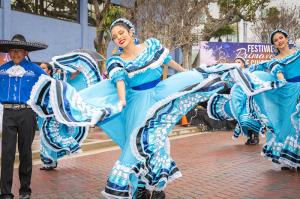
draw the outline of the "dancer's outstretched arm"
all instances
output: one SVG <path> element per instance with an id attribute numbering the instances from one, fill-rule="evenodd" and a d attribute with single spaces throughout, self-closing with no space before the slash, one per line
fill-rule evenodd
<path id="1" fill-rule="evenodd" d="M 123 80 L 119 80 L 118 82 L 117 80 L 116 87 L 117 85 L 117 90 L 120 102 L 123 106 L 126 106 L 126 95 L 125 88 L 125 84 Z"/>
<path id="2" fill-rule="evenodd" d="M 168 62 L 167 65 L 179 72 L 183 72 L 188 70 L 184 68 L 183 67 L 173 60 L 172 60 Z"/>

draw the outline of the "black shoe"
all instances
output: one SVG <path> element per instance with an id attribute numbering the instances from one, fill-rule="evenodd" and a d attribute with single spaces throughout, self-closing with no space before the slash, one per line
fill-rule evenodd
<path id="1" fill-rule="evenodd" d="M 284 167 L 281 167 L 282 172 L 283 171 L 290 170 L 290 168 L 288 167 L 282 166 Z"/>
<path id="2" fill-rule="evenodd" d="M 259 135 L 258 134 L 254 134 L 254 138 L 251 140 L 251 144 L 254 145 L 260 144 L 259 143 Z"/>
<path id="3" fill-rule="evenodd" d="M 19 199 L 30 199 L 30 194 L 20 194 Z"/>
<path id="4" fill-rule="evenodd" d="M 251 145 L 255 145 L 259 144 L 259 139 L 258 135 L 254 135 L 254 137 L 255 138 L 251 139 Z"/>
<path id="5" fill-rule="evenodd" d="M 281 169 L 283 171 L 290 171 L 294 172 L 297 170 L 294 168 L 286 166 L 282 166 Z"/>
<path id="6" fill-rule="evenodd" d="M 154 191 L 153 190 L 151 199 L 165 199 L 166 197 L 165 192 L 163 191 Z"/>
<path id="7" fill-rule="evenodd" d="M 248 138 L 246 142 L 245 141 L 245 145 L 251 145 L 252 139 L 253 138 Z"/>
<path id="8" fill-rule="evenodd" d="M 245 144 L 246 145 L 251 145 L 252 144 L 253 136 L 253 132 L 250 130 L 248 130 L 248 138 Z"/>
<path id="9" fill-rule="evenodd" d="M 144 188 L 138 188 L 136 196 L 136 199 L 150 199 L 151 195 L 150 191 Z"/>

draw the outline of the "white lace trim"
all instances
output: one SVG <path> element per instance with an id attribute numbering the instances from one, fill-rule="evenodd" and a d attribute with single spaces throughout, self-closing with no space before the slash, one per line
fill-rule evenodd
<path id="1" fill-rule="evenodd" d="M 169 50 L 165 48 L 164 49 L 164 50 L 162 54 L 157 61 L 156 61 L 152 63 L 148 66 L 144 68 L 131 72 L 128 73 L 128 77 L 130 78 L 134 77 L 137 73 L 138 74 L 142 73 L 149 69 L 153 69 L 161 67 L 162 63 L 163 63 L 165 58 L 169 55 Z"/>
<path id="2" fill-rule="evenodd" d="M 227 95 L 221 94 L 216 93 L 214 94 L 209 98 L 207 106 L 207 113 L 209 117 L 209 118 L 219 121 L 220 119 L 214 117 L 212 114 L 211 106 L 214 98 L 215 97 L 219 95 L 229 100 L 230 100 L 230 97 L 226 96 Z M 221 107 L 216 107 L 221 109 L 222 116 L 225 118 L 227 119 L 225 120 L 231 121 L 235 119 L 233 118 L 226 113 L 225 108 L 225 103 L 223 104 L 221 104 Z M 231 107 L 231 103 L 229 103 L 230 104 L 230 108 L 232 111 Z M 218 105 L 220 105 L 220 104 L 219 102 Z"/>
<path id="3" fill-rule="evenodd" d="M 219 94 L 217 93 L 216 93 L 212 95 L 209 99 L 207 103 L 207 113 L 209 117 L 210 118 L 216 120 L 220 120 L 218 119 L 213 116 L 211 110 L 212 112 L 211 107 L 211 105 L 213 101 L 213 98 L 217 96 Z"/>
<path id="4" fill-rule="evenodd" d="M 99 70 L 98 65 L 94 59 L 87 53 L 79 52 L 71 52 L 63 55 L 55 56 L 52 58 L 52 62 L 57 65 L 63 69 L 72 73 L 74 73 L 78 71 L 68 66 L 62 64 L 58 61 L 56 60 L 64 58 L 67 59 L 67 57 L 71 57 L 75 55 L 79 56 L 81 55 L 83 59 L 87 60 L 87 61 L 92 63 L 92 64 L 96 70 L 100 79 L 101 82 L 102 78 L 102 77 Z M 87 70 L 87 68 L 78 66 L 79 71 L 86 77 L 88 86 L 90 86 L 96 83 L 98 82 L 96 82 L 91 80 L 92 75 L 91 74 L 92 70 Z"/>
<path id="5" fill-rule="evenodd" d="M 22 77 L 26 74 L 26 70 L 21 66 L 19 65 L 15 65 L 11 67 L 7 70 L 6 71 L 7 74 L 11 77 Z"/>
<path id="6" fill-rule="evenodd" d="M 56 60 L 69 57 L 76 55 L 81 55 L 88 58 L 89 60 L 90 61 L 91 61 L 94 66 L 97 66 L 97 63 L 95 61 L 89 54 L 81 52 L 72 52 L 62 55 L 54 56 L 52 59 L 53 62 L 63 69 L 71 72 L 72 73 L 76 72 L 76 70 L 72 68 L 62 64 Z M 96 68 L 99 73 L 100 74 L 99 70 L 100 69 Z M 83 72 L 85 71 L 84 69 Z M 79 68 L 80 70 L 80 67 Z"/>
<path id="7" fill-rule="evenodd" d="M 42 74 L 39 78 L 38 80 L 33 87 L 31 91 L 30 97 L 27 103 L 34 111 L 35 112 L 41 117 L 50 117 L 54 115 L 52 114 L 48 115 L 44 114 L 44 113 L 38 105 L 37 107 L 34 97 L 36 97 L 36 93 L 39 93 L 41 85 L 42 85 L 47 81 L 52 81 L 52 78 L 51 78 L 47 75 Z"/>

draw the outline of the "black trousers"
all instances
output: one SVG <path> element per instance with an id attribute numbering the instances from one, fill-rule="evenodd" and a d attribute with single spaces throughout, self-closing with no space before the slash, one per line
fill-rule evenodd
<path id="1" fill-rule="evenodd" d="M 14 164 L 16 149 L 16 143 L 18 143 L 19 158 L 20 162 L 19 167 L 19 173 L 20 185 L 19 194 L 31 194 L 30 183 L 31 183 L 32 167 L 32 144 L 34 137 L 35 133 L 36 119 L 35 114 L 30 108 L 20 109 L 21 110 L 5 109 L 4 107 L 3 114 L 2 144 L 1 163 L 1 196 L 14 196 L 11 192 L 13 177 Z"/>

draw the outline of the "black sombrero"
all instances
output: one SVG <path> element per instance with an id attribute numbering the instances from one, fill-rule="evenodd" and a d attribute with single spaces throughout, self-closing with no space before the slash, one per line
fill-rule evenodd
<path id="1" fill-rule="evenodd" d="M 30 52 L 31 51 L 35 51 L 45 49 L 49 46 L 48 45 L 38 42 L 27 42 L 24 36 L 20 34 L 17 34 L 13 36 L 11 40 L 0 40 L 0 52 L 4 52 L 6 53 L 11 49 L 23 49 Z"/>

